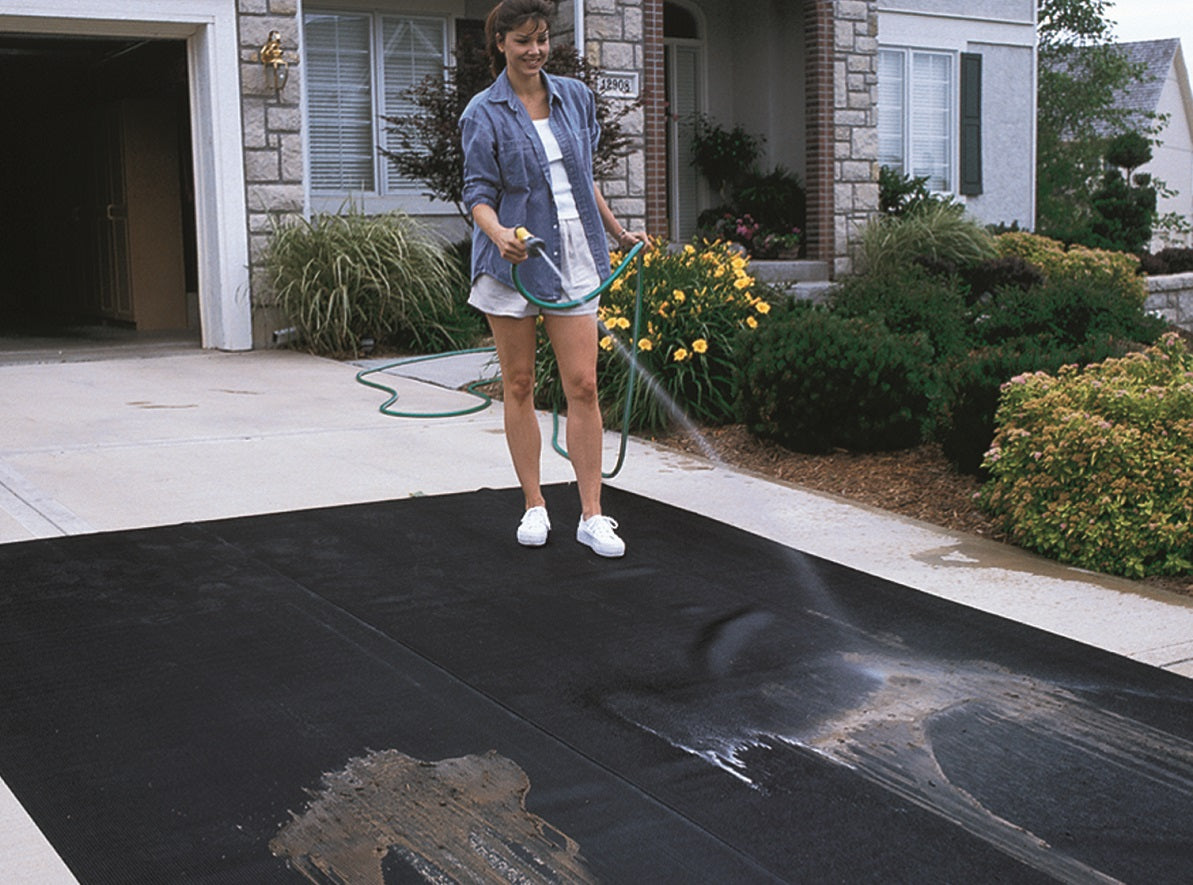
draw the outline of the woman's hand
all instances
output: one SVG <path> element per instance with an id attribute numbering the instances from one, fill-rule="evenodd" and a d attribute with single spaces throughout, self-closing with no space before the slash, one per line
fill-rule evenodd
<path id="1" fill-rule="evenodd" d="M 502 258 L 509 263 L 517 264 L 525 261 L 529 257 L 525 243 L 517 236 L 514 228 L 505 227 L 500 223 L 496 211 L 489 205 L 481 203 L 475 206 L 472 211 L 474 222 L 496 246 Z"/>
<path id="2" fill-rule="evenodd" d="M 525 243 L 516 234 L 514 228 L 498 227 L 491 232 L 485 231 L 497 247 L 503 259 L 512 264 L 519 264 L 528 259 L 528 251 Z"/>
<path id="3" fill-rule="evenodd" d="M 644 231 L 631 231 L 623 229 L 616 236 L 618 248 L 628 250 L 638 243 L 642 243 L 649 247 L 651 243 L 650 237 L 648 233 Z"/>

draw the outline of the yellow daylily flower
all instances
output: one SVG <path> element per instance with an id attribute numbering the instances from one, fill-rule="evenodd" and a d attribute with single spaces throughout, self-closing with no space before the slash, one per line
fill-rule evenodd
<path id="1" fill-rule="evenodd" d="M 622 316 L 617 318 L 616 323 L 617 327 L 623 330 L 630 328 L 631 324 L 630 320 L 626 317 Z"/>
<path id="2" fill-rule="evenodd" d="M 683 361 L 688 358 L 688 352 L 685 348 L 681 347 L 676 349 L 673 355 L 673 360 L 677 362 Z"/>
<path id="3" fill-rule="evenodd" d="M 692 348 L 695 353 L 702 354 L 708 351 L 708 342 L 702 338 L 695 340 L 692 344 Z"/>
<path id="4" fill-rule="evenodd" d="M 771 305 L 765 301 L 759 300 L 754 305 L 755 309 L 760 313 L 764 315 L 769 313 L 771 309 Z"/>
<path id="5" fill-rule="evenodd" d="M 606 351 L 613 351 L 613 340 L 611 336 L 606 335 L 601 338 L 599 342 L 599 347 Z"/>
<path id="6" fill-rule="evenodd" d="M 756 329 L 759 325 L 757 321 L 753 316 L 746 317 L 746 323 L 748 327 L 752 329 Z"/>

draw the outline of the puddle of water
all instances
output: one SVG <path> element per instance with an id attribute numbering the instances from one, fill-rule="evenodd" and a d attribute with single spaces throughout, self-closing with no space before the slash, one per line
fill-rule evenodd
<path id="1" fill-rule="evenodd" d="M 432 762 L 422 761 L 391 749 L 352 759 L 342 770 L 324 775 L 322 788 L 314 793 L 306 810 L 284 825 L 270 844 L 270 850 L 315 884 L 350 883 L 357 885 L 384 885 L 384 872 L 399 870 L 431 882 L 545 882 L 594 883 L 575 841 L 524 807 L 530 779 L 516 763 L 494 752 Z"/>

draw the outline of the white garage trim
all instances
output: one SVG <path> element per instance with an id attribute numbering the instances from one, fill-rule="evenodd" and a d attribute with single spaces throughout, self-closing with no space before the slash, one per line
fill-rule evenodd
<path id="1" fill-rule="evenodd" d="M 249 258 L 242 138 L 237 17 L 234 0 L 90 0 L 84 5 L 75 0 L 0 0 L 0 31 L 27 33 L 180 39 L 187 40 L 195 185 L 199 304 L 203 347 L 245 351 L 252 348 Z"/>

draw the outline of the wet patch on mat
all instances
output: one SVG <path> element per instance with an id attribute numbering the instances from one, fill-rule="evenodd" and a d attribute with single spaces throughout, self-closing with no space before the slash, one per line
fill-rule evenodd
<path id="1" fill-rule="evenodd" d="M 293 816 L 269 846 L 313 883 L 350 882 L 360 885 L 384 885 L 383 869 L 397 875 L 397 868 L 431 882 L 492 881 L 595 883 L 581 856 L 578 843 L 524 807 L 530 787 L 529 777 L 516 763 L 494 752 L 432 762 L 421 761 L 392 749 L 350 760 L 343 770 L 324 775 L 323 785 L 304 812 Z"/>
<path id="2" fill-rule="evenodd" d="M 1048 759 L 1063 757 L 1086 800 L 1091 790 L 1103 796 L 1108 818 L 1117 804 L 1131 806 L 1137 798 L 1116 791 L 1114 780 L 1126 773 L 1148 783 L 1150 801 L 1177 814 L 1193 802 L 1193 742 L 1107 710 L 1058 684 L 1014 672 L 988 661 L 936 660 L 909 653 L 895 637 L 842 631 L 849 647 L 758 677 L 752 669 L 733 665 L 751 644 L 784 645 L 783 624 L 769 612 L 749 608 L 710 624 L 693 647 L 686 671 L 655 685 L 607 694 L 603 708 L 683 751 L 712 764 L 766 795 L 770 767 L 751 753 L 783 746 L 813 753 L 964 829 L 1002 852 L 1062 883 L 1119 882 L 1032 832 L 1034 810 L 997 789 L 999 761 L 983 763 L 959 752 L 958 743 L 980 743 L 989 757 L 1013 756 L 1016 779 L 1031 778 L 1031 767 L 1048 767 Z"/>

